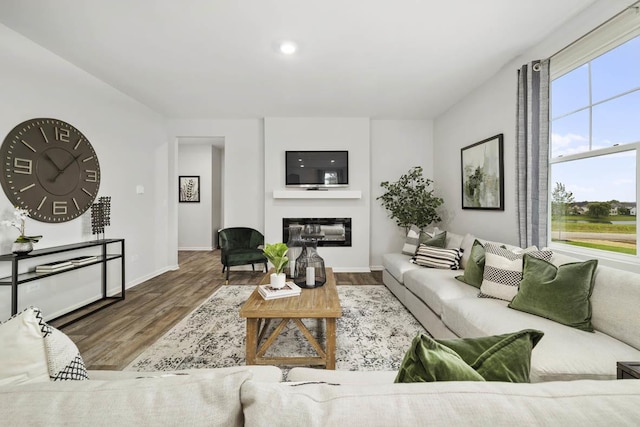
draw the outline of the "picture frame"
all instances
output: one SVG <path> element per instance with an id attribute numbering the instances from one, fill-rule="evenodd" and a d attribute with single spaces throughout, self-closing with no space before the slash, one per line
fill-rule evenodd
<path id="1" fill-rule="evenodd" d="M 179 176 L 179 203 L 200 203 L 200 176 Z"/>
<path id="2" fill-rule="evenodd" d="M 461 149 L 461 183 L 462 209 L 499 210 L 504 211 L 504 179 L 503 134 L 498 134 L 468 146 Z"/>

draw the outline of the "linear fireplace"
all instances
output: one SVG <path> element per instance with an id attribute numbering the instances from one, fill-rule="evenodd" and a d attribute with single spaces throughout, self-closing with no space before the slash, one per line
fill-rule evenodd
<path id="1" fill-rule="evenodd" d="M 301 235 L 304 240 L 316 240 L 319 246 L 344 246 L 348 247 L 352 246 L 351 234 L 351 218 L 283 218 L 283 242 L 287 242 L 289 238 L 289 227 L 298 227 L 302 229 Z"/>

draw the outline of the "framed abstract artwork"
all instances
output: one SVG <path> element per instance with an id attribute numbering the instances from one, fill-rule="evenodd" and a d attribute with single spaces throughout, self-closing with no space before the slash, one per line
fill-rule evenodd
<path id="1" fill-rule="evenodd" d="M 198 203 L 200 202 L 200 176 L 179 176 L 179 203 L 193 202 Z"/>
<path id="2" fill-rule="evenodd" d="M 503 134 L 499 134 L 486 139 L 461 149 L 461 171 L 462 209 L 504 210 L 504 170 L 503 147 Z"/>

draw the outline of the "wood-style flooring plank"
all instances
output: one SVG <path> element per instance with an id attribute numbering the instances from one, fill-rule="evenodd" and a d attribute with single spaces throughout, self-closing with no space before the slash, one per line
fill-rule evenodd
<path id="1" fill-rule="evenodd" d="M 119 370 L 123 369 L 141 353 L 197 307 L 225 283 L 225 273 L 222 273 L 219 250 L 213 251 L 180 251 L 178 257 L 179 269 L 162 274 L 127 290 L 125 300 L 112 305 L 62 329 L 77 345 L 88 368 Z M 377 271 L 369 273 L 335 273 L 337 285 L 382 285 L 382 273 Z M 265 274 L 257 264 L 256 271 L 231 269 L 229 284 L 234 285 L 240 284 L 257 286 Z M 64 323 L 65 318 L 52 322 L 53 326 Z"/>

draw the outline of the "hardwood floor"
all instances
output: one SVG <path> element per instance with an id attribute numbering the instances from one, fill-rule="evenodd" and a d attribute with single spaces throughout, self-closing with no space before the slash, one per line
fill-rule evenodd
<path id="1" fill-rule="evenodd" d="M 135 286 L 126 292 L 126 299 L 61 329 L 77 344 L 88 369 L 104 369 L 121 370 L 179 321 L 199 305 L 225 283 L 225 278 L 220 261 L 220 252 L 216 251 L 179 251 L 179 270 L 168 272 Z M 382 284 L 382 273 L 378 271 L 370 273 L 335 273 L 337 285 L 353 285 Z M 260 271 L 237 271 L 232 268 L 229 284 L 238 284 L 257 285 L 264 273 Z M 60 319 L 60 325 L 65 319 Z"/>

